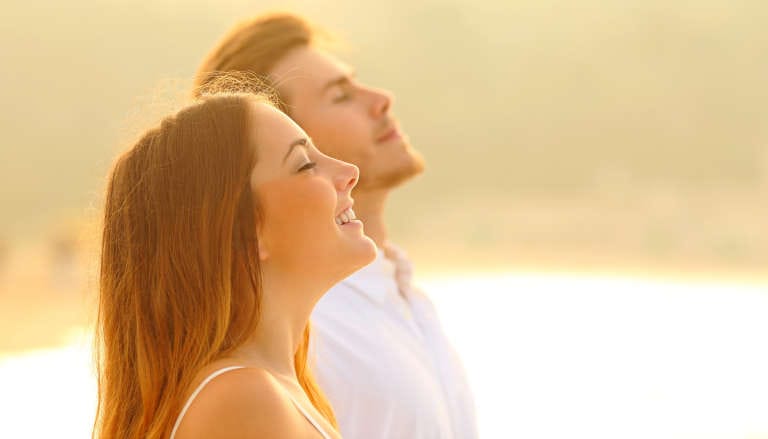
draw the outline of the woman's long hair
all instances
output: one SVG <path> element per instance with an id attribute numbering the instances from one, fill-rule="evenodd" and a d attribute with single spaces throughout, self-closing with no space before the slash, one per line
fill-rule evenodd
<path id="1" fill-rule="evenodd" d="M 257 239 L 258 208 L 248 182 L 257 156 L 251 144 L 252 104 L 263 99 L 251 94 L 230 94 L 207 95 L 145 133 L 132 148 L 118 158 L 110 177 L 106 197 L 101 261 L 96 343 L 99 389 L 94 438 L 167 438 L 196 375 L 204 366 L 236 349 L 246 341 L 258 324 L 261 284 Z M 315 407 L 335 426 L 334 413 L 306 367 L 309 332 L 308 326 L 294 360 L 299 381 Z"/>

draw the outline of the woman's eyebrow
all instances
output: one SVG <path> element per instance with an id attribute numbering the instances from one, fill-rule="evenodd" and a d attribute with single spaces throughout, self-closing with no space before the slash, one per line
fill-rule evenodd
<path id="1" fill-rule="evenodd" d="M 307 149 L 308 139 L 304 138 L 300 138 L 300 139 L 295 140 L 290 144 L 286 153 L 283 159 L 283 163 L 286 163 L 285 162 L 290 155 L 293 150 L 298 146 L 302 146 Z"/>

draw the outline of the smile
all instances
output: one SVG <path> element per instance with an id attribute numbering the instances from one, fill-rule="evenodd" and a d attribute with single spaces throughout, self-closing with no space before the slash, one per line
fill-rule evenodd
<path id="1" fill-rule="evenodd" d="M 353 208 L 348 208 L 345 210 L 335 218 L 335 221 L 337 225 L 342 225 L 350 222 L 351 221 L 356 219 L 355 212 L 351 209 Z"/>

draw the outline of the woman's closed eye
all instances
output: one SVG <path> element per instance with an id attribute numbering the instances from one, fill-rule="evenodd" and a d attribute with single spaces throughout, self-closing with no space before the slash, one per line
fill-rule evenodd
<path id="1" fill-rule="evenodd" d="M 297 172 L 302 172 L 307 171 L 313 169 L 317 166 L 317 163 L 315 162 L 309 161 L 300 167 Z"/>

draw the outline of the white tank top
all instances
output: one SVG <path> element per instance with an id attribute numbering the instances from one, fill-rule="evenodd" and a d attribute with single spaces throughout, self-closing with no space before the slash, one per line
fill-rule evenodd
<path id="1" fill-rule="evenodd" d="M 245 368 L 245 366 L 230 366 L 215 371 L 206 377 L 194 391 L 188 399 L 182 409 L 177 418 L 170 436 L 170 439 L 175 439 L 175 435 L 185 414 L 200 391 L 212 380 L 223 373 L 233 370 Z M 330 437 L 322 428 L 318 422 L 314 420 L 311 416 L 292 396 L 287 390 L 286 393 L 294 405 L 303 416 L 314 426 L 324 439 L 330 439 Z"/>

